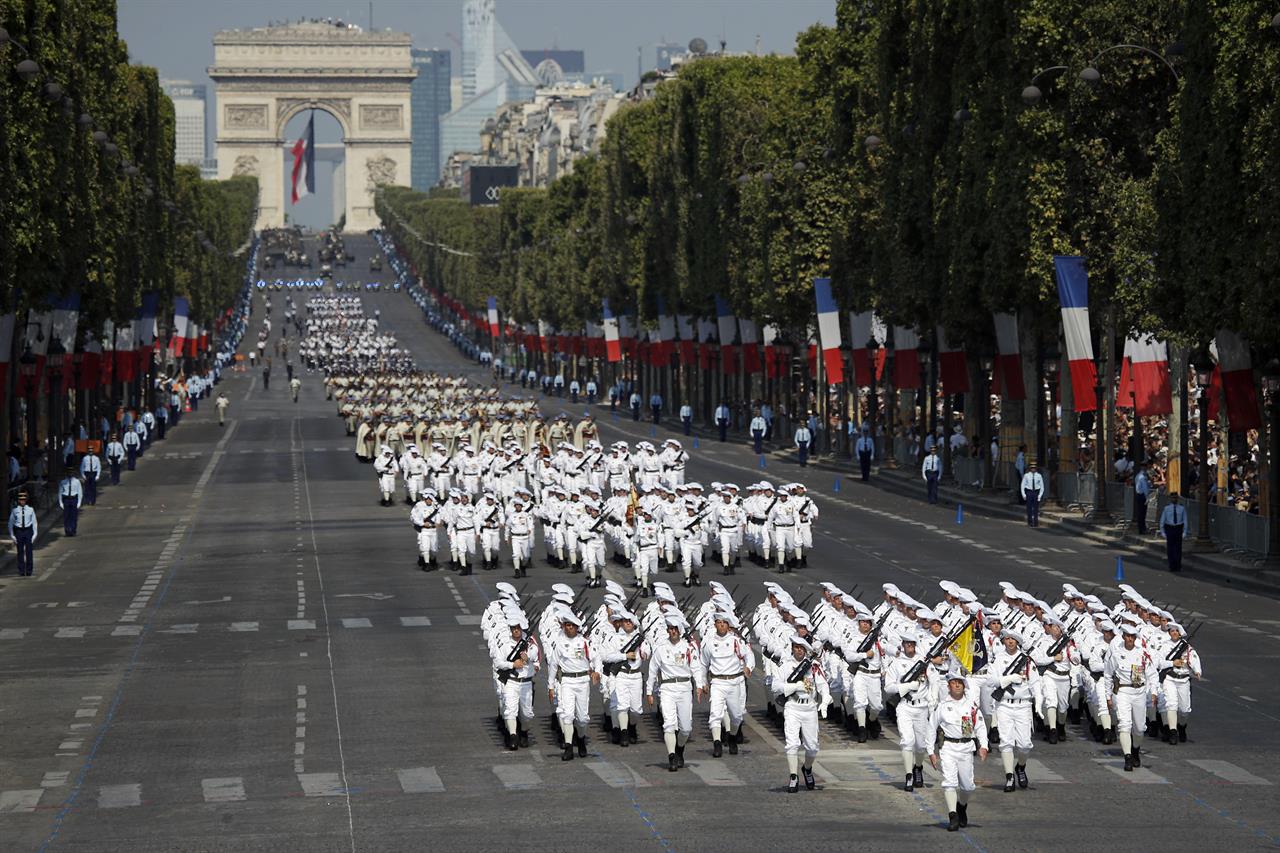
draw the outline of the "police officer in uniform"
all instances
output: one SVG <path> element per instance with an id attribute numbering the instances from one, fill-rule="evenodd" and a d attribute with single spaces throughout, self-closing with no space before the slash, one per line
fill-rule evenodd
<path id="1" fill-rule="evenodd" d="M 96 505 L 96 485 L 101 472 L 101 461 L 95 453 L 90 452 L 85 454 L 81 461 L 80 470 L 84 480 L 84 493 L 85 501 L 90 505 Z"/>
<path id="2" fill-rule="evenodd" d="M 59 488 L 59 500 L 63 510 L 65 536 L 74 537 L 77 532 L 78 514 L 83 501 L 84 494 L 80 480 L 76 475 L 69 472 L 61 482 Z"/>
<path id="3" fill-rule="evenodd" d="M 1186 530 L 1186 512 L 1179 502 L 1179 493 L 1171 492 L 1169 496 L 1169 503 L 1162 512 L 1159 525 L 1160 531 L 1166 540 L 1166 549 L 1168 565 L 1171 572 L 1177 572 L 1181 571 L 1182 549 L 1183 541 Z"/>
<path id="4" fill-rule="evenodd" d="M 941 461 L 937 455 L 937 449 L 936 444 L 925 459 L 922 466 L 922 476 L 927 486 L 927 501 L 931 504 L 938 504 L 938 487 L 941 471 Z"/>
<path id="5" fill-rule="evenodd" d="M 1020 492 L 1026 504 L 1026 511 L 1027 523 L 1029 527 L 1038 527 L 1039 508 L 1045 493 L 1045 487 L 1043 477 L 1038 471 L 1037 464 L 1034 460 L 1029 463 L 1027 473 L 1023 476 L 1020 486 Z"/>
<path id="6" fill-rule="evenodd" d="M 17 549 L 18 576 L 23 577 L 33 576 L 33 543 L 38 533 L 38 524 L 35 512 L 28 504 L 29 496 L 25 490 L 20 490 L 16 497 L 16 504 L 11 510 L 8 523 L 8 532 Z"/>

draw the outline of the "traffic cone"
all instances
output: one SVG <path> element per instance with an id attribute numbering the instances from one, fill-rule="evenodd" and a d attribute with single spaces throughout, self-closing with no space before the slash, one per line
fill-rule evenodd
<path id="1" fill-rule="evenodd" d="M 957 503 L 956 520 L 956 525 L 963 525 L 964 521 L 964 512 L 962 503 Z"/>
<path id="2" fill-rule="evenodd" d="M 651 426 L 650 433 L 651 437 L 656 437 L 656 426 L 652 425 Z"/>
<path id="3" fill-rule="evenodd" d="M 758 457 L 759 467 L 762 470 L 766 468 L 766 459 L 763 454 Z"/>
<path id="4" fill-rule="evenodd" d="M 1115 581 L 1123 581 L 1125 578 L 1123 559 L 1121 556 L 1116 556 L 1116 562 Z"/>
<path id="5" fill-rule="evenodd" d="M 833 492 L 838 493 L 841 491 L 841 478 L 837 477 L 836 476 L 833 487 Z"/>
<path id="6" fill-rule="evenodd" d="M 697 437 L 696 436 L 693 440 L 693 446 L 694 450 L 699 448 L 699 441 Z"/>

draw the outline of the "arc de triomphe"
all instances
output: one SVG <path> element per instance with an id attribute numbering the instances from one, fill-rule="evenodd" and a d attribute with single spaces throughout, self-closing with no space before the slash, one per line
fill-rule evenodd
<path id="1" fill-rule="evenodd" d="M 290 118 L 307 109 L 322 109 L 338 120 L 344 134 L 346 230 L 359 232 L 379 225 L 373 209 L 373 189 L 380 184 L 410 185 L 411 139 L 410 85 L 416 74 L 411 62 L 411 37 L 404 33 L 366 31 L 320 23 L 303 23 L 250 29 L 219 31 L 214 37 L 214 66 L 208 70 L 216 92 L 216 151 L 219 179 L 247 173 L 260 179 L 259 228 L 283 227 L 287 208 L 283 193 L 287 184 L 283 146 L 294 142 L 283 137 Z"/>

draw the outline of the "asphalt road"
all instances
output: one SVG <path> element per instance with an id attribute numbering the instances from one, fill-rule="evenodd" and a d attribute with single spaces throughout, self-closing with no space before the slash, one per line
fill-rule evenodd
<path id="1" fill-rule="evenodd" d="M 1189 744 L 1147 744 L 1142 773 L 1120 773 L 1118 753 L 1072 734 L 1064 745 L 1035 744 L 1029 791 L 1005 795 L 998 759 L 981 766 L 968 831 L 948 835 L 938 777 L 927 769 L 927 789 L 906 795 L 891 725 L 884 740 L 861 745 L 824 722 L 817 791 L 788 795 L 780 731 L 764 717 L 761 690 L 752 690 L 746 745 L 739 756 L 711 759 L 703 706 L 697 709 L 688 770 L 669 774 L 658 728 L 646 717 L 639 746 L 623 752 L 593 732 L 588 760 L 559 761 L 540 684 L 533 746 L 515 753 L 502 751 L 477 617 L 506 571 L 464 576 L 419 572 L 406 507 L 380 508 L 371 468 L 358 462 L 317 376 L 303 374 L 302 401 L 293 405 L 278 363 L 270 390 L 252 373 L 225 378 L 231 421 L 220 430 L 208 403 L 145 456 L 137 471 L 83 515 L 76 539 L 56 537 L 37 552 L 37 575 L 0 592 L 0 850 L 169 851 L 635 850 L 886 849 L 893 845 L 989 850 L 1261 848 L 1280 844 L 1276 789 L 1280 743 L 1280 622 L 1273 601 L 1144 569 L 1129 569 L 1128 580 L 1150 597 L 1204 623 L 1196 638 L 1208 678 L 1195 685 Z M 806 481 L 822 510 L 810 567 L 782 579 L 801 598 L 829 579 L 869 599 L 884 580 L 940 598 L 936 580 L 949 577 L 984 592 L 1004 578 L 1049 598 L 1065 579 L 1114 599 L 1115 558 L 1104 550 L 1062 535 L 970 515 L 958 526 L 953 513 L 844 478 L 791 466 L 760 469 L 748 446 L 702 441 L 692 452 L 692 479 Z M 425 367 L 483 375 L 426 326 L 407 296 L 386 291 L 364 296 Z M 650 437 L 651 426 L 607 416 L 601 416 L 605 439 Z M 530 573 L 530 592 L 544 597 L 553 581 L 582 581 L 539 562 Z M 755 603 L 767 572 L 746 562 L 732 582 Z M 367 267 L 368 238 L 354 238 L 348 280 Z"/>

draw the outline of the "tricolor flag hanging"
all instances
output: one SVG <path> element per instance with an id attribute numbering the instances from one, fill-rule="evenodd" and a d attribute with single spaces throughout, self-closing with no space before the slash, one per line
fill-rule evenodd
<path id="1" fill-rule="evenodd" d="M 963 349 L 949 340 L 943 328 L 939 326 L 936 331 L 939 363 L 939 374 L 944 394 L 967 393 L 970 389 L 967 363 Z"/>
<path id="2" fill-rule="evenodd" d="M 587 355 L 593 358 L 606 357 L 606 351 L 603 326 L 586 320 L 587 351 Z"/>
<path id="3" fill-rule="evenodd" d="M 993 388 L 999 392 L 1003 384 L 1002 396 L 1011 401 L 1021 401 L 1026 399 L 1026 394 L 1022 370 L 1018 333 L 1017 316 L 1011 313 L 997 313 L 993 315 L 998 353 L 993 366 Z"/>
<path id="4" fill-rule="evenodd" d="M 693 317 L 689 315 L 676 315 L 679 342 L 680 361 L 683 366 L 690 366 L 696 362 L 696 335 Z"/>
<path id="5" fill-rule="evenodd" d="M 1222 388 L 1226 402 L 1229 431 L 1236 432 L 1262 428 L 1248 342 L 1237 333 L 1221 329 L 1216 335 L 1215 344 Z"/>
<path id="6" fill-rule="evenodd" d="M 767 378 L 774 379 L 781 375 L 785 372 L 785 348 L 776 344 L 780 336 L 778 328 L 774 325 L 768 324 L 763 327 L 762 334 L 762 339 L 765 362 L 765 373 Z"/>
<path id="7" fill-rule="evenodd" d="M 1093 411 L 1097 409 L 1095 391 L 1096 377 L 1089 323 L 1087 271 L 1083 256 L 1054 256 L 1055 275 L 1057 280 L 1065 339 L 1073 392 L 1075 411 Z"/>
<path id="8" fill-rule="evenodd" d="M 699 367 L 703 370 L 709 370 L 715 355 L 715 349 L 716 345 L 712 342 L 716 334 L 716 324 L 709 319 L 700 317 L 697 321 L 697 332 L 699 344 L 698 350 L 699 354 Z"/>
<path id="9" fill-rule="evenodd" d="M 171 348 L 175 355 L 179 356 L 183 354 L 189 330 L 189 301 L 184 297 L 176 297 L 174 301 L 174 319 Z"/>
<path id="10" fill-rule="evenodd" d="M 126 382 L 132 381 L 137 373 L 136 369 L 137 359 L 134 349 L 134 328 L 136 321 L 124 323 L 115 330 L 115 377 L 117 381 Z"/>
<path id="11" fill-rule="evenodd" d="M 737 321 L 727 301 L 718 294 L 714 296 L 717 318 L 717 334 L 720 347 L 722 371 L 727 374 L 736 373 L 736 353 Z"/>
<path id="12" fill-rule="evenodd" d="M 102 345 L 94 335 L 92 331 L 87 331 L 83 351 L 80 388 L 85 389 L 90 389 L 98 387 L 100 380 L 100 371 L 102 351 Z"/>
<path id="13" fill-rule="evenodd" d="M 670 366 L 676 338 L 676 321 L 675 317 L 667 313 L 665 300 L 659 295 L 656 300 L 658 311 L 658 319 L 657 336 L 658 346 L 655 355 L 656 362 L 664 367 Z"/>
<path id="14" fill-rule="evenodd" d="M 495 338 L 500 336 L 500 328 L 499 317 L 496 298 L 490 295 L 487 300 L 487 317 L 490 335 Z"/>
<path id="15" fill-rule="evenodd" d="M 893 326 L 894 354 L 894 386 L 899 389 L 915 389 L 920 387 L 920 365 L 918 352 L 919 336 L 914 329 L 900 326 Z"/>
<path id="16" fill-rule="evenodd" d="M 850 343 L 855 385 L 869 387 L 872 382 L 872 372 L 873 366 L 877 378 L 882 376 L 886 356 L 884 345 L 887 338 L 887 331 L 881 320 L 871 311 L 849 313 L 849 320 L 851 339 Z M 874 366 L 867 349 L 867 343 L 874 339 L 877 345 Z"/>
<path id="17" fill-rule="evenodd" d="M 739 333 L 742 350 L 744 371 L 749 374 L 758 374 L 761 370 L 759 354 L 759 335 L 755 321 L 739 317 Z"/>
<path id="18" fill-rule="evenodd" d="M 553 351 L 553 338 L 555 331 L 553 326 L 545 321 L 537 320 L 538 333 L 538 341 L 539 351 L 545 353 L 549 353 Z"/>
<path id="19" fill-rule="evenodd" d="M 65 353 L 65 366 L 61 374 L 63 389 L 68 389 L 74 385 L 73 355 L 77 344 L 77 332 L 80 301 L 79 292 L 74 292 L 55 303 L 51 324 L 52 336 L 61 342 Z"/>
<path id="20" fill-rule="evenodd" d="M 314 114 L 312 113 L 302 136 L 294 144 L 292 148 L 293 159 L 292 176 L 292 203 L 297 204 L 300 199 L 315 192 L 314 143 Z"/>
<path id="21" fill-rule="evenodd" d="M 620 337 L 620 331 L 619 320 L 610 309 L 608 299 L 602 299 L 603 317 L 603 326 L 607 361 L 613 364 L 622 360 L 622 345 Z"/>
<path id="22" fill-rule="evenodd" d="M 843 383 L 843 359 L 841 351 L 841 337 L 839 309 L 832 294 L 830 278 L 814 278 L 814 285 L 818 322 L 819 342 L 822 352 L 825 375 L 824 382 L 829 385 Z"/>
<path id="23" fill-rule="evenodd" d="M 109 386 L 115 379 L 115 325 L 113 321 L 105 320 L 103 326 L 101 337 L 102 355 L 99 366 L 99 375 L 102 386 Z"/>
<path id="24" fill-rule="evenodd" d="M 200 325 L 193 321 L 190 324 L 189 338 L 187 340 L 186 355 L 194 358 L 199 354 L 198 346 L 200 338 Z"/>
<path id="25" fill-rule="evenodd" d="M 1166 344 L 1156 340 L 1153 335 L 1129 335 L 1125 342 L 1118 394 L 1117 406 L 1123 408 L 1134 408 L 1137 416 L 1151 416 L 1169 414 L 1173 411 Z"/>

